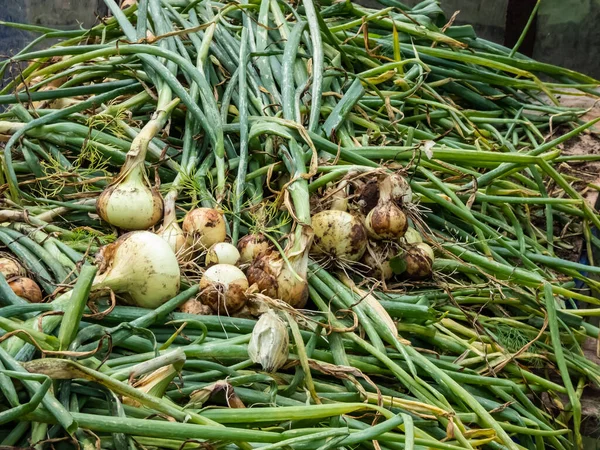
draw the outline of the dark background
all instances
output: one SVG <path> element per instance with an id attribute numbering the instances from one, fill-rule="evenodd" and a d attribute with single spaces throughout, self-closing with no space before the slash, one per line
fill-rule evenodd
<path id="1" fill-rule="evenodd" d="M 600 0 L 542 0 L 535 25 L 522 48 L 523 52 L 539 60 L 571 68 L 600 78 L 600 59 L 598 55 L 600 36 Z M 533 7 L 536 0 L 440 0 L 449 18 L 455 11 L 460 10 L 456 23 L 461 24 L 467 23 L 473 25 L 480 36 L 511 47 L 515 42 Z M 39 25 L 45 25 L 61 29 L 69 29 L 93 25 L 97 20 L 97 16 L 105 13 L 106 9 L 102 0 L 0 0 L 0 20 L 22 22 Z M 32 38 L 32 34 L 0 25 L 0 54 L 6 55 L 23 47 Z M 377 7 L 375 0 L 357 0 L 368 6 Z M 415 5 L 419 0 L 403 0 L 404 3 Z"/>

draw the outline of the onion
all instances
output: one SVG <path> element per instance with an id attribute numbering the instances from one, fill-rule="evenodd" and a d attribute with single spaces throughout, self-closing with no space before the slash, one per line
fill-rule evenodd
<path id="1" fill-rule="evenodd" d="M 363 255 L 367 246 L 367 234 L 365 228 L 357 218 L 347 212 L 336 210 L 326 210 L 318 213 L 311 217 L 311 221 L 314 233 L 314 239 L 311 249 L 311 253 L 318 255 L 327 255 L 333 258 L 339 258 L 351 261 L 358 261 Z"/>
<path id="2" fill-rule="evenodd" d="M 200 301 L 204 304 L 210 306 L 213 311 L 217 313 L 224 312 L 228 314 L 234 313 L 242 308 L 246 302 L 246 292 L 249 286 L 248 280 L 242 271 L 238 268 L 232 265 L 226 264 L 217 264 L 207 269 L 203 275 L 200 282 Z"/>
<path id="3" fill-rule="evenodd" d="M 394 275 L 389 261 L 390 255 L 388 250 L 379 245 L 376 244 L 369 247 L 367 251 L 363 257 L 362 262 L 369 270 L 372 275 L 378 279 L 383 280 L 388 280 Z"/>
<path id="4" fill-rule="evenodd" d="M 163 203 L 161 195 L 155 187 L 151 187 L 143 163 L 133 165 L 129 170 L 122 170 L 120 175 L 102 192 L 97 201 L 97 211 L 101 218 L 112 225 L 125 230 L 144 230 L 152 227 L 161 219 L 163 211 Z"/>
<path id="5" fill-rule="evenodd" d="M 348 202 L 347 181 L 343 180 L 338 185 L 334 187 L 335 191 L 331 196 L 331 203 L 329 209 L 331 210 L 344 211 L 348 211 Z"/>
<path id="6" fill-rule="evenodd" d="M 225 241 L 226 236 L 226 228 L 225 219 L 222 213 L 217 210 L 209 208 L 197 208 L 188 212 L 185 217 L 183 223 L 183 230 L 190 240 L 194 250 L 203 250 L 208 248 L 217 243 Z"/>
<path id="7" fill-rule="evenodd" d="M 270 297 L 279 299 L 287 303 L 296 308 L 304 308 L 308 299 L 308 285 L 306 281 L 306 270 L 304 264 L 304 258 L 308 259 L 308 255 L 302 255 L 295 257 L 289 259 L 292 270 L 280 255 L 276 253 L 266 253 L 255 259 L 247 271 L 247 275 L 249 283 L 256 286 L 261 293 Z"/>
<path id="8" fill-rule="evenodd" d="M 0 273 L 2 273 L 6 279 L 10 279 L 14 277 L 23 277 L 27 275 L 25 268 L 15 259 L 11 257 L 6 254 L 0 253 Z"/>
<path id="9" fill-rule="evenodd" d="M 421 234 L 415 229 L 411 227 L 408 227 L 403 237 L 404 242 L 407 244 L 413 244 L 423 242 L 423 240 Z"/>
<path id="10" fill-rule="evenodd" d="M 170 246 L 173 251 L 177 254 L 186 246 L 187 240 L 183 231 L 177 222 L 177 219 L 175 209 L 175 203 L 177 194 L 176 190 L 171 192 L 166 197 L 164 203 L 164 211 L 163 224 L 156 234 L 163 238 Z"/>
<path id="11" fill-rule="evenodd" d="M 243 237 L 238 241 L 237 248 L 240 254 L 240 264 L 246 264 L 250 263 L 261 254 L 272 252 L 272 246 L 269 240 L 264 235 L 258 234 L 250 234 Z"/>
<path id="12" fill-rule="evenodd" d="M 287 324 L 272 310 L 268 310 L 256 323 L 253 329 L 248 347 L 248 355 L 253 362 L 260 364 L 265 371 L 270 372 L 275 372 L 287 362 L 289 353 L 289 340 Z"/>
<path id="13" fill-rule="evenodd" d="M 29 278 L 23 277 L 12 278 L 8 283 L 10 287 L 16 295 L 32 303 L 40 303 L 43 297 L 40 289 L 36 282 Z"/>
<path id="14" fill-rule="evenodd" d="M 116 293 L 125 294 L 137 306 L 154 309 L 178 294 L 180 282 L 180 272 L 178 262 L 174 252 L 166 241 L 155 234 L 145 231 L 127 233 L 120 237 L 117 241 L 102 248 L 96 257 L 99 267 L 99 271 L 93 283 L 93 289 L 110 288 Z"/>
<path id="15" fill-rule="evenodd" d="M 428 244 L 420 242 L 410 246 L 405 252 L 403 257 L 406 263 L 405 275 L 412 279 L 421 279 L 426 278 L 432 275 L 432 269 L 434 258 L 434 253 L 432 248 Z"/>
<path id="16" fill-rule="evenodd" d="M 195 299 L 191 299 L 182 304 L 178 309 L 183 313 L 198 315 L 212 315 L 212 309 L 207 305 L 205 305 L 199 301 L 196 297 Z"/>
<path id="17" fill-rule="evenodd" d="M 233 245 L 229 243 L 221 242 L 215 244 L 208 250 L 205 261 L 206 266 L 217 264 L 223 264 L 236 265 L 240 258 L 240 254 L 237 248 Z"/>
<path id="18" fill-rule="evenodd" d="M 383 195 L 388 194 L 391 200 L 401 205 L 406 205 L 412 202 L 412 190 L 409 183 L 405 179 L 405 178 L 398 174 L 390 174 L 380 184 L 380 190 Z"/>
<path id="19" fill-rule="evenodd" d="M 365 223 L 369 236 L 375 239 L 399 239 L 404 235 L 408 227 L 408 219 L 402 210 L 392 202 L 379 203 L 374 209 L 370 211 L 366 218 Z"/>

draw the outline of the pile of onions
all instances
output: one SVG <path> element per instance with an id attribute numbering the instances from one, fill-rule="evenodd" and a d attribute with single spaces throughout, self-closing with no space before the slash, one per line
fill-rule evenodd
<path id="1" fill-rule="evenodd" d="M 326 255 L 332 258 L 338 258 L 349 261 L 357 261 L 364 255 L 368 242 L 365 228 L 358 218 L 344 211 L 336 210 L 326 210 L 315 214 L 311 219 L 314 234 L 314 238 L 311 249 L 311 253 L 315 255 Z"/>
<path id="2" fill-rule="evenodd" d="M 202 303 L 209 306 L 215 313 L 230 315 L 242 309 L 246 303 L 246 292 L 249 286 L 248 280 L 242 271 L 238 268 L 229 264 L 217 264 L 208 268 L 204 273 L 200 282 L 200 294 L 199 298 Z"/>
<path id="3" fill-rule="evenodd" d="M 125 295 L 127 300 L 137 306 L 154 309 L 178 294 L 180 283 L 180 270 L 176 256 L 172 249 L 165 240 L 153 233 L 145 231 L 126 233 L 116 241 L 102 248 L 96 257 L 99 269 L 91 289 L 96 290 L 108 287 L 116 293 Z"/>
<path id="4" fill-rule="evenodd" d="M 224 242 L 226 237 L 226 223 L 223 213 L 215 209 L 209 208 L 195 208 L 187 213 L 184 219 L 182 228 L 188 239 L 189 243 L 195 251 L 202 251 L 208 249 L 213 245 L 220 242 Z"/>

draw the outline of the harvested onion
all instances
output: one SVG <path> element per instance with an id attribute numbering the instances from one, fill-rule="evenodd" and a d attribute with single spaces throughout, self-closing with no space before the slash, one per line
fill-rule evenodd
<path id="1" fill-rule="evenodd" d="M 237 248 L 240 254 L 240 263 L 243 264 L 251 263 L 259 255 L 271 252 L 272 248 L 271 244 L 265 236 L 260 234 L 250 234 L 243 237 L 238 241 Z"/>
<path id="2" fill-rule="evenodd" d="M 138 306 L 146 308 L 155 308 L 178 294 L 180 282 L 180 272 L 178 262 L 174 252 L 166 241 L 155 234 L 145 231 L 126 233 L 116 241 L 102 248 L 96 258 L 99 266 L 99 270 L 93 284 L 94 291 L 106 287 L 111 289 L 116 293 L 125 294 L 131 302 Z"/>
<path id="3" fill-rule="evenodd" d="M 10 279 L 14 277 L 23 277 L 27 275 L 26 271 L 20 263 L 15 259 L 5 254 L 0 254 L 0 272 L 6 279 Z"/>
<path id="4" fill-rule="evenodd" d="M 289 339 L 287 325 L 273 310 L 268 310 L 256 323 L 253 329 L 248 347 L 248 355 L 253 362 L 260 364 L 265 371 L 270 372 L 275 372 L 287 362 L 289 353 Z"/>
<path id="5" fill-rule="evenodd" d="M 186 245 L 187 241 L 186 237 L 182 229 L 177 222 L 177 219 L 175 209 L 175 204 L 177 193 L 176 189 L 167 195 L 164 202 L 164 211 L 163 224 L 156 234 L 162 237 L 170 246 L 175 253 L 179 254 Z"/>
<path id="6" fill-rule="evenodd" d="M 434 253 L 432 248 L 428 244 L 421 242 L 410 246 L 404 253 L 403 258 L 406 264 L 405 275 L 412 279 L 421 279 L 426 278 L 432 275 L 432 271 L 434 258 Z"/>
<path id="7" fill-rule="evenodd" d="M 211 246 L 206 255 L 205 263 L 207 267 L 208 266 L 216 264 L 223 264 L 236 265 L 240 258 L 240 254 L 237 248 L 233 245 L 229 243 L 224 242 L 220 242 L 215 244 Z"/>
<path id="8" fill-rule="evenodd" d="M 402 210 L 392 202 L 381 202 L 371 211 L 370 211 L 366 218 L 365 223 L 369 236 L 375 239 L 399 239 L 404 235 L 408 227 L 408 219 Z"/>
<path id="9" fill-rule="evenodd" d="M 32 303 L 41 303 L 43 296 L 40 288 L 35 281 L 29 278 L 23 277 L 16 277 L 9 281 L 8 283 L 10 287 L 16 295 Z"/>
<path id="10" fill-rule="evenodd" d="M 368 268 L 370 274 L 374 277 L 380 280 L 389 280 L 393 275 L 393 271 L 389 261 L 391 255 L 390 254 L 389 250 L 379 245 L 376 244 L 369 247 L 362 259 L 362 263 Z"/>
<path id="11" fill-rule="evenodd" d="M 188 212 L 185 217 L 183 223 L 183 230 L 188 237 L 193 248 L 198 251 L 206 249 L 217 243 L 225 241 L 226 235 L 226 228 L 225 219 L 222 213 L 216 209 L 206 208 L 197 208 Z"/>
<path id="12" fill-rule="evenodd" d="M 226 264 L 217 264 L 207 269 L 203 275 L 200 282 L 200 288 L 201 292 L 199 298 L 202 303 L 211 307 L 214 312 L 219 313 L 231 314 L 241 309 L 246 303 L 246 292 L 249 286 L 248 280 L 242 271 L 238 268 L 232 265 Z"/>
<path id="13" fill-rule="evenodd" d="M 350 261 L 358 261 L 363 255 L 367 246 L 367 234 L 365 228 L 359 220 L 354 216 L 344 211 L 336 210 L 326 210 L 318 213 L 312 216 L 311 220 L 314 233 L 314 239 L 311 249 L 311 253 L 318 255 L 325 255 L 335 258 L 339 258 Z"/>

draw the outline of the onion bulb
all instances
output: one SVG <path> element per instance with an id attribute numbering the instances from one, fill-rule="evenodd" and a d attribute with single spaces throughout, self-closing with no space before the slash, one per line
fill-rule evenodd
<path id="1" fill-rule="evenodd" d="M 194 249 L 199 251 L 204 250 L 219 242 L 224 242 L 226 235 L 226 226 L 225 219 L 222 213 L 216 209 L 206 208 L 197 208 L 188 212 L 185 217 L 183 223 L 183 229 Z"/>
<path id="2" fill-rule="evenodd" d="M 404 242 L 407 244 L 413 244 L 423 242 L 423 240 L 421 234 L 415 229 L 411 227 L 408 227 L 403 237 Z"/>
<path id="3" fill-rule="evenodd" d="M 116 293 L 125 294 L 130 301 L 137 306 L 147 308 L 155 308 L 178 294 L 180 282 L 180 272 L 178 262 L 174 252 L 166 241 L 155 234 L 145 231 L 126 233 L 116 241 L 102 248 L 96 258 L 99 268 L 98 274 L 93 283 L 93 289 L 110 288 Z"/>
<path id="4" fill-rule="evenodd" d="M 156 234 L 163 238 L 169 245 L 178 257 L 185 248 L 187 243 L 186 237 L 182 229 L 178 224 L 175 209 L 175 203 L 177 194 L 177 190 L 173 190 L 165 197 L 164 206 L 164 211 L 163 224 Z"/>
<path id="5" fill-rule="evenodd" d="M 356 217 L 344 211 L 334 210 L 326 210 L 315 214 L 311 219 L 314 235 L 314 239 L 311 249 L 311 253 L 318 255 L 327 255 L 333 258 L 339 258 L 350 261 L 358 261 L 363 255 L 367 246 L 367 234 L 364 226 Z"/>
<path id="6" fill-rule="evenodd" d="M 248 280 L 242 271 L 238 268 L 229 264 L 216 264 L 205 271 L 200 281 L 200 301 L 204 304 L 210 306 L 214 312 L 231 314 L 241 309 L 246 303 L 246 292 L 249 286 Z"/>
<path id="7" fill-rule="evenodd" d="M 362 262 L 368 269 L 371 275 L 380 280 L 389 280 L 393 275 L 393 271 L 389 261 L 391 255 L 387 249 L 379 245 L 371 245 L 363 257 Z"/>
<path id="8" fill-rule="evenodd" d="M 304 308 L 308 299 L 308 286 L 306 280 L 306 271 L 303 264 L 303 259 L 309 255 L 289 258 L 290 264 L 289 266 L 279 254 L 274 252 L 261 255 L 255 260 L 247 270 L 248 281 L 251 285 L 255 285 L 261 293 L 270 297 L 279 299 L 287 303 L 296 308 Z"/>
<path id="9" fill-rule="evenodd" d="M 205 263 L 207 267 L 216 264 L 223 264 L 236 265 L 240 258 L 240 254 L 237 248 L 233 245 L 229 243 L 223 242 L 219 242 L 210 247 L 206 255 Z"/>
<path id="10" fill-rule="evenodd" d="M 432 248 L 427 244 L 422 242 L 411 245 L 405 252 L 403 256 L 406 264 L 405 274 L 412 279 L 421 279 L 426 278 L 432 275 L 432 269 L 434 258 L 434 253 Z"/>
<path id="11" fill-rule="evenodd" d="M 180 306 L 179 309 L 180 312 L 188 314 L 201 315 L 212 315 L 212 309 L 208 305 L 204 305 L 198 298 L 194 298 L 187 301 Z"/>
<path id="12" fill-rule="evenodd" d="M 146 230 L 157 224 L 163 213 L 163 203 L 162 198 L 156 187 L 151 187 L 143 163 L 133 165 L 130 170 L 121 171 L 120 175 L 102 192 L 97 201 L 97 211 L 101 218 L 113 226 L 126 230 Z"/>
<path id="13" fill-rule="evenodd" d="M 409 183 L 407 182 L 405 178 L 398 174 L 390 174 L 380 184 L 380 190 L 384 196 L 386 193 L 394 203 L 395 202 L 401 205 L 406 205 L 412 202 L 412 190 Z"/>
<path id="14" fill-rule="evenodd" d="M 288 326 L 273 310 L 269 310 L 261 316 L 254 326 L 248 346 L 248 355 L 253 362 L 260 364 L 265 371 L 270 372 L 275 372 L 287 362 L 289 354 L 289 345 Z"/>
<path id="15" fill-rule="evenodd" d="M 32 303 L 41 303 L 43 296 L 40 288 L 35 281 L 29 278 L 23 277 L 16 277 L 7 282 L 10 287 L 16 295 Z"/>
<path id="16" fill-rule="evenodd" d="M 272 248 L 270 241 L 262 234 L 250 234 L 243 237 L 238 241 L 237 248 L 240 254 L 240 264 L 247 264 L 251 262 L 260 255 L 271 252 Z"/>
<path id="17" fill-rule="evenodd" d="M 404 235 L 408 227 L 408 220 L 404 212 L 392 202 L 380 203 L 368 213 L 365 224 L 370 237 L 374 239 L 399 239 Z"/>
<path id="18" fill-rule="evenodd" d="M 331 196 L 331 203 L 329 209 L 331 210 L 344 211 L 348 211 L 348 202 L 347 181 L 343 180 L 338 185 L 334 187 L 335 190 Z"/>
<path id="19" fill-rule="evenodd" d="M 0 272 L 7 280 L 16 277 L 23 277 L 27 275 L 26 271 L 22 265 L 15 259 L 11 257 L 6 254 L 0 253 Z"/>

